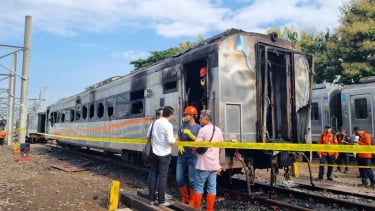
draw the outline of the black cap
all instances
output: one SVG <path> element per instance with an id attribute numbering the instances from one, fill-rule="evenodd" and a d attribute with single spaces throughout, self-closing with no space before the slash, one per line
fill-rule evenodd
<path id="1" fill-rule="evenodd" d="M 325 124 L 325 129 L 332 128 L 331 125 L 327 124 L 326 126 Z"/>
<path id="2" fill-rule="evenodd" d="M 358 126 L 355 126 L 353 130 L 356 131 L 361 130 Z"/>

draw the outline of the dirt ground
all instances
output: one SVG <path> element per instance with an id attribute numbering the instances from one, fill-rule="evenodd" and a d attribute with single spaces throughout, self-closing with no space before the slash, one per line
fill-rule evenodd
<path id="1" fill-rule="evenodd" d="M 98 211 L 107 210 L 108 195 L 112 180 L 120 180 L 121 188 L 125 188 L 127 192 L 136 192 L 136 189 L 145 186 L 142 182 L 138 184 L 133 181 L 129 185 L 126 181 L 131 181 L 121 169 L 115 169 L 102 164 L 96 164 L 85 167 L 89 170 L 76 172 L 67 172 L 50 166 L 53 164 L 65 164 L 82 165 L 88 162 L 79 158 L 74 158 L 70 155 L 59 150 L 53 150 L 49 147 L 33 144 L 29 155 L 31 162 L 18 162 L 18 156 L 13 155 L 13 147 L 5 145 L 0 146 L 0 211 L 13 210 L 53 210 Z"/>

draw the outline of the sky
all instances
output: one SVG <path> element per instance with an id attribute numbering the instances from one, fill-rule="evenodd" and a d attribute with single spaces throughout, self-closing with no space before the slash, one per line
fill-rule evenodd
<path id="1" fill-rule="evenodd" d="M 205 39 L 231 28 L 236 28 L 251 32 L 265 33 L 269 28 L 277 28 L 292 27 L 315 31 L 324 31 L 328 29 L 336 29 L 340 24 L 340 9 L 346 1 L 340 0 L 182 0 L 175 1 L 171 0 L 17 0 L 7 1 L 3 0 L 0 9 L 0 46 L 24 46 L 25 15 L 31 16 L 31 52 L 29 69 L 28 98 L 36 99 L 46 90 L 46 105 L 52 104 L 62 98 L 71 96 L 83 91 L 86 87 L 114 76 L 128 74 L 134 67 L 128 63 L 134 60 L 147 58 L 151 51 L 159 51 L 178 46 L 182 42 L 188 41 L 195 42 L 200 35 Z M 5 94 L 1 91 L 8 88 L 8 80 L 1 74 L 9 74 L 6 68 L 11 68 L 11 57 L 4 56 L 15 49 L 1 47 L 0 52 L 0 97 Z M 18 53 L 17 73 L 22 76 L 22 53 Z M 21 77 L 17 77 L 16 92 L 16 97 L 20 96 Z"/>

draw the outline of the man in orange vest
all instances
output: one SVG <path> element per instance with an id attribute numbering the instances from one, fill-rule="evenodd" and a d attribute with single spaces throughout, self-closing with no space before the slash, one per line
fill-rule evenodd
<path id="1" fill-rule="evenodd" d="M 317 153 L 320 159 L 320 163 L 319 170 L 318 180 L 322 180 L 323 179 L 324 171 L 324 164 L 328 163 L 329 165 L 333 165 L 338 156 L 338 152 L 326 152 L 318 151 Z M 326 125 L 325 127 L 325 131 L 322 135 L 321 133 L 319 140 L 318 139 L 318 144 L 338 144 L 337 138 L 336 137 L 332 132 L 332 128 L 330 125 Z M 327 180 L 328 180 L 332 181 L 333 179 L 332 175 L 333 167 L 334 166 L 328 166 L 327 175 Z"/>
<path id="2" fill-rule="evenodd" d="M 373 172 L 371 168 L 361 168 L 359 169 L 362 182 L 362 183 L 357 186 L 368 187 L 368 183 L 367 179 L 370 179 L 371 184 L 370 185 L 371 188 L 375 188 L 375 180 Z M 359 135 L 359 140 L 354 142 L 358 142 L 359 145 L 372 145 L 371 136 L 368 134 L 363 130 L 358 127 L 354 127 L 354 132 L 358 137 Z M 357 162 L 359 166 L 371 166 L 371 163 L 372 153 L 358 153 L 357 156 L 358 157 Z"/>
<path id="3" fill-rule="evenodd" d="M 6 135 L 6 132 L 4 128 L 1 128 L 0 131 L 0 145 L 3 145 L 4 144 L 4 140 Z"/>

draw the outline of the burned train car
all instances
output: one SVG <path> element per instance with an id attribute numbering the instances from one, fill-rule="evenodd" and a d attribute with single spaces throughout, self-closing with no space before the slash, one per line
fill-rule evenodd
<path id="1" fill-rule="evenodd" d="M 214 124 L 223 129 L 225 142 L 242 142 L 311 143 L 310 119 L 312 80 L 313 72 L 308 64 L 311 60 L 291 43 L 277 38 L 275 33 L 269 35 L 247 32 L 236 29 L 231 29 L 205 40 L 179 54 L 148 67 L 124 76 L 110 78 L 92 86 L 80 93 L 60 100 L 48 107 L 48 133 L 56 135 L 59 143 L 101 149 L 105 151 L 121 153 L 125 159 L 134 160 L 138 159 L 144 145 L 140 144 L 118 142 L 115 138 L 144 139 L 156 109 L 168 105 L 175 108 L 176 114 L 172 123 L 176 132 L 181 124 L 184 108 L 189 105 L 193 105 L 200 109 L 211 109 L 214 113 Z M 221 156 L 223 169 L 232 169 L 232 174 L 244 167 L 243 162 L 249 169 L 270 167 L 273 158 L 278 157 L 275 152 L 251 150 L 225 149 Z M 282 160 L 281 166 L 288 165 L 288 161 Z M 283 157 L 288 158 L 290 154 L 284 151 Z M 173 155 L 177 155 L 177 149 L 173 148 Z M 112 141 L 100 141 L 111 137 Z M 244 162 L 239 161 L 239 156 Z"/>

